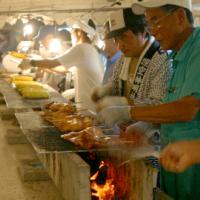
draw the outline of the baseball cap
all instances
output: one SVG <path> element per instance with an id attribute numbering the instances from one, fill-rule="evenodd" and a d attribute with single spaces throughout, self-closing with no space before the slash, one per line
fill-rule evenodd
<path id="1" fill-rule="evenodd" d="M 192 9 L 192 5 L 191 0 L 134 0 L 133 4 L 132 5 L 132 9 L 135 14 L 144 14 L 146 9 L 147 8 L 151 8 L 160 7 L 168 4 L 173 5 L 174 5 L 189 9 L 190 10 Z"/>
<path id="2" fill-rule="evenodd" d="M 86 33 L 91 39 L 95 36 L 96 33 L 94 21 L 93 23 L 90 18 L 87 22 L 82 20 L 76 21 L 76 22 L 72 24 L 71 28 L 74 29 L 80 29 Z"/>
<path id="3" fill-rule="evenodd" d="M 134 27 L 136 30 L 136 27 L 145 27 L 146 25 L 146 19 L 144 15 L 135 15 L 132 10 L 131 8 L 125 8 L 116 11 L 110 14 L 109 25 L 109 32 L 106 37 L 108 38 L 112 38 L 121 35 L 121 34 L 129 29 L 134 30 Z"/>

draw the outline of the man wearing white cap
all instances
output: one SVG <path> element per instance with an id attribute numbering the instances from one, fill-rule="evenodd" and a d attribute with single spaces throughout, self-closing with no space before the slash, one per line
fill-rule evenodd
<path id="1" fill-rule="evenodd" d="M 95 31 L 88 25 L 84 23 L 80 22 L 73 25 L 71 33 L 72 43 L 73 47 L 67 51 L 61 56 L 56 59 L 52 60 L 48 60 L 34 61 L 32 60 L 27 66 L 26 61 L 19 66 L 22 70 L 28 68 L 32 66 L 36 66 L 42 68 L 53 68 L 57 66 L 62 65 L 67 69 L 71 68 L 75 69 L 74 83 L 75 91 L 75 99 L 78 108 L 82 108 L 91 110 L 95 111 L 95 106 L 90 97 L 92 90 L 96 87 L 101 85 L 103 77 L 103 65 L 100 59 L 99 54 L 95 47 L 91 43 L 91 39 L 88 37 L 94 36 Z"/>
<path id="2" fill-rule="evenodd" d="M 166 83 L 169 78 L 170 74 L 170 66 L 168 61 L 166 52 L 160 50 L 160 46 L 158 42 L 149 34 L 146 20 L 145 15 L 135 15 L 132 11 L 130 7 L 125 9 L 121 9 L 112 13 L 110 16 L 110 31 L 107 35 L 107 38 L 113 38 L 116 44 L 126 58 L 123 65 L 121 72 L 119 76 L 122 81 L 123 86 L 120 93 L 133 103 L 135 104 L 143 102 L 150 103 L 154 102 L 159 102 L 164 97 L 166 90 Z M 99 99 L 101 99 L 101 93 L 105 92 L 100 91 Z"/>
<path id="3" fill-rule="evenodd" d="M 133 108 L 127 107 L 112 107 L 102 110 L 101 115 L 107 123 L 113 124 L 119 121 L 123 121 L 129 119 L 148 121 L 162 124 L 161 125 L 161 138 L 163 146 L 176 141 L 198 139 L 200 138 L 200 110 L 200 72 L 199 68 L 200 64 L 200 28 L 194 28 L 193 23 L 193 17 L 191 11 L 191 2 L 188 0 L 140 0 L 134 3 L 132 8 L 135 13 L 140 14 L 146 11 L 146 15 L 151 32 L 160 43 L 163 49 L 170 49 L 174 51 L 170 57 L 173 61 L 173 65 L 174 73 L 168 85 L 168 91 L 166 96 L 162 105 L 154 106 L 137 107 Z M 194 165 L 183 173 L 177 174 L 166 171 L 161 168 L 161 189 L 174 199 L 179 200 L 195 200 L 199 199 L 200 173 L 200 165 Z"/>

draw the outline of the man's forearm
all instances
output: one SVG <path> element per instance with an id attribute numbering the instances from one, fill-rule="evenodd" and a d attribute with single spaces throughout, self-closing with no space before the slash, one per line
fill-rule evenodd
<path id="1" fill-rule="evenodd" d="M 51 60 L 46 60 L 48 59 L 44 60 L 38 60 L 40 61 L 32 60 L 31 63 L 32 65 L 37 67 L 44 68 L 53 68 L 60 65 L 60 63 L 57 59 Z"/>
<path id="2" fill-rule="evenodd" d="M 159 105 L 153 106 L 149 106 L 133 107 L 131 110 L 131 115 L 133 119 L 139 121 L 143 121 L 155 123 L 171 123 L 179 121 L 179 122 L 190 121 L 194 118 L 200 107 L 200 104 L 198 99 L 192 96 L 188 97 L 186 97 L 178 101 L 170 103 L 167 103 Z"/>

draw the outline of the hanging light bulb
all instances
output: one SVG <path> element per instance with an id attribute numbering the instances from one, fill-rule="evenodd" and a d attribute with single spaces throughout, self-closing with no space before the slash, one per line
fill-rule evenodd
<path id="1" fill-rule="evenodd" d="M 33 28 L 31 24 L 28 24 L 24 26 L 23 30 L 24 36 L 31 35 L 33 32 Z"/>
<path id="2" fill-rule="evenodd" d="M 49 51 L 53 53 L 60 53 L 62 49 L 62 45 L 60 39 L 56 38 L 55 38 L 51 40 L 49 44 Z"/>
<path id="3" fill-rule="evenodd" d="M 97 42 L 97 45 L 100 49 L 103 48 L 104 44 L 105 45 L 104 41 L 103 41 L 99 39 Z"/>

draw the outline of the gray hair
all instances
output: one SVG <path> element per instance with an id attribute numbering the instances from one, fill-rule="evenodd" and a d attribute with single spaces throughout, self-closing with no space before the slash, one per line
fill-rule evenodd
<path id="1" fill-rule="evenodd" d="M 192 13 L 189 9 L 178 6 L 176 5 L 168 4 L 163 6 L 160 8 L 166 12 L 169 12 L 174 11 L 180 8 L 183 8 L 185 11 L 188 21 L 190 24 L 194 24 L 194 18 Z"/>

